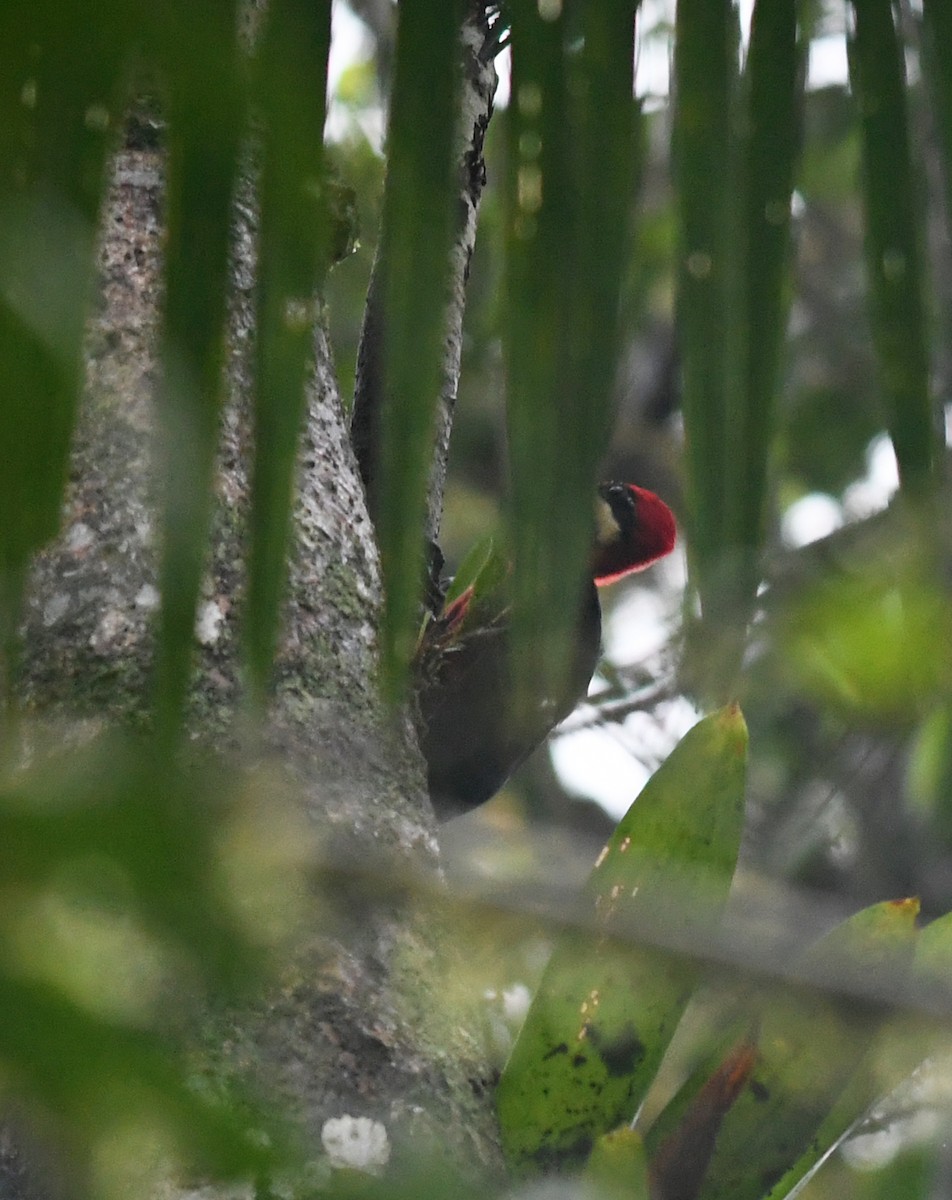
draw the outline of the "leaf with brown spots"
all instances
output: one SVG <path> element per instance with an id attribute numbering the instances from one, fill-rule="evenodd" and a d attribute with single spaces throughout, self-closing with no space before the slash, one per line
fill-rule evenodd
<path id="1" fill-rule="evenodd" d="M 747 736 L 741 711 L 733 706 L 712 715 L 693 728 L 644 788 L 602 852 L 586 888 L 591 905 L 591 926 L 564 934 L 556 948 L 500 1082 L 497 1100 L 505 1150 L 514 1168 L 526 1172 L 577 1167 L 584 1163 L 598 1137 L 633 1119 L 695 985 L 696 968 L 684 958 L 650 944 L 656 931 L 659 940 L 687 931 L 697 941 L 718 917 L 733 874 L 742 829 Z"/>

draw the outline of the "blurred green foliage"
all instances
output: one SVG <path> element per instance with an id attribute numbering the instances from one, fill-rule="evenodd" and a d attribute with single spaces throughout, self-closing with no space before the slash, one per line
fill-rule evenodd
<path id="1" fill-rule="evenodd" d="M 344 397 L 352 391 L 360 318 L 382 208 L 393 242 L 386 291 L 392 342 L 386 518 L 380 529 L 389 606 L 383 646 L 394 679 L 410 654 L 419 617 L 420 523 L 439 366 L 444 277 L 454 183 L 450 154 L 457 12 L 442 1 L 402 0 L 391 100 L 387 194 L 382 159 L 361 131 L 394 58 L 381 33 L 378 60 L 349 67 L 339 97 L 356 121 L 325 156 L 321 141 L 331 5 L 272 0 L 256 43 L 243 35 L 237 4 L 37 1 L 4 5 L 0 18 L 0 640 L 4 682 L 0 806 L 0 1063 L 4 1094 L 71 1156 L 77 1193 L 145 1195 L 149 1164 L 170 1157 L 220 1179 L 262 1174 L 278 1159 L 281 1135 L 245 1096 L 212 1096 L 191 1078 L 189 1020 L 207 996 L 230 997 L 261 981 L 267 951 L 296 920 L 304 833 L 259 810 L 247 777 L 180 753 L 207 536 L 220 410 L 233 198 L 252 129 L 261 158 L 255 481 L 244 655 L 252 698 L 265 703 L 283 588 L 296 452 L 311 352 L 312 301 L 333 256 L 327 165 L 355 193 L 360 247 L 327 281 L 328 312 Z M 633 3 L 511 4 L 514 103 L 492 121 L 487 146 L 490 179 L 473 266 L 447 514 L 449 557 L 506 513 L 526 660 L 542 615 L 557 621 L 586 552 L 592 483 L 600 472 L 649 483 L 681 508 L 690 567 L 684 687 L 702 699 L 743 697 L 753 752 L 739 910 L 758 895 L 758 872 L 838 894 L 852 909 L 918 893 L 930 918 L 952 902 L 952 746 L 948 540 L 942 428 L 952 369 L 948 243 L 952 75 L 947 4 L 854 0 L 849 11 L 851 83 L 806 87 L 809 52 L 840 18 L 830 6 L 757 4 L 745 54 L 733 4 L 680 0 L 673 25 L 676 105 L 632 100 Z M 30 736 L 15 712 L 18 614 L 31 559 L 57 531 L 82 376 L 82 345 L 106 167 L 145 79 L 157 90 L 168 176 L 165 296 L 158 413 L 164 436 L 162 614 L 157 649 L 156 742 L 105 734 L 88 745 L 17 755 Z M 732 955 L 729 923 L 709 957 L 775 1042 L 762 1045 L 751 1079 L 780 1097 L 757 1141 L 768 1177 L 743 1181 L 753 1199 L 850 1131 L 871 1136 L 865 1108 L 947 1037 L 948 995 L 918 992 L 920 977 L 864 951 L 859 971 L 840 954 L 808 993 L 784 987 L 772 937 Z M 490 921 L 459 919 L 475 970 L 499 987 L 539 975 L 552 930 L 526 920 L 524 906 Z M 936 1145 L 907 1131 L 895 1135 L 896 1158 L 861 1175 L 838 1160 L 804 1195 L 925 1197 L 943 1168 Z M 726 1161 L 768 1111 L 754 1086 L 707 1114 L 693 1106 L 727 1061 L 723 1040 L 682 1072 L 681 1111 L 709 1119 Z M 803 548 L 782 533 L 783 509 L 818 488 L 859 528 Z M 893 441 L 902 493 L 884 518 L 857 491 L 871 438 L 885 430 Z M 425 1195 L 413 1171 L 404 1182 L 336 1178 L 333 1195 Z M 711 773 L 695 761 L 677 792 L 703 842 L 705 810 L 689 810 Z M 692 989 L 694 973 L 656 1020 L 653 1067 Z M 716 1159 L 699 1196 L 740 1195 L 729 1169 Z M 781 1054 L 799 1040 L 816 1069 L 792 1082 Z M 631 1190 L 644 1192 L 640 1153 L 622 1138 Z M 919 939 L 944 963 L 944 925 L 935 921 Z M 948 1126 L 948 1096 L 909 1102 Z M 682 972 L 642 931 L 636 953 Z M 631 818 L 637 825 L 667 776 L 658 774 Z M 912 917 L 912 901 L 853 918 Z M 571 940 L 599 953 L 596 931 L 584 923 Z M 675 843 L 676 823 L 660 828 L 659 862 Z M 517 874 L 527 861 L 514 835 L 507 851 Z M 798 943 L 781 914 L 769 930 Z M 506 1117 L 521 1138 L 524 1104 Z M 829 1144 L 804 1146 L 819 1128 Z"/>

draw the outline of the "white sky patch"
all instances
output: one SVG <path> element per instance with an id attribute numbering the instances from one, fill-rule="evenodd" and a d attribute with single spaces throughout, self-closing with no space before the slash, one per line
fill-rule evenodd
<path id="1" fill-rule="evenodd" d="M 864 519 L 886 508 L 899 487 L 898 467 L 891 439 L 884 432 L 873 439 L 866 450 L 866 474 L 847 487 L 843 494 L 842 503 L 826 493 L 811 493 L 794 502 L 783 515 L 781 526 L 783 540 L 788 546 L 799 547 L 829 535 L 845 523 Z"/>
<path id="2" fill-rule="evenodd" d="M 638 39 L 636 59 L 635 94 L 646 99 L 649 110 L 667 99 L 670 89 L 671 59 L 671 41 L 664 28 L 673 29 L 675 14 L 675 0 L 643 0 L 639 13 Z M 845 84 L 848 80 L 848 66 L 845 34 L 832 33 L 811 40 L 807 77 L 807 90 Z M 743 48 L 745 53 L 749 39 L 754 0 L 739 0 L 739 18 Z"/>
<path id="3" fill-rule="evenodd" d="M 831 86 L 843 85 L 848 79 L 848 67 L 845 35 L 841 33 L 827 35 L 813 39 L 810 45 L 807 76 L 807 88 L 813 90 Z"/>
<path id="4" fill-rule="evenodd" d="M 366 27 L 341 0 L 334 0 L 332 7 L 332 33 L 328 67 L 328 88 L 331 95 L 335 92 L 345 71 L 355 62 L 368 59 L 373 52 L 372 39 Z"/>
<path id="5" fill-rule="evenodd" d="M 506 1020 L 514 1024 L 524 1019 L 531 1002 L 532 995 L 528 987 L 522 983 L 516 983 L 502 992 L 503 1012 Z"/>
<path id="6" fill-rule="evenodd" d="M 886 508 L 899 486 L 898 468 L 892 442 L 886 434 L 881 434 L 870 443 L 866 453 L 866 475 L 846 489 L 843 499 L 846 514 L 849 520 L 860 520 Z"/>
<path id="7" fill-rule="evenodd" d="M 667 602 L 659 592 L 643 587 L 632 586 L 628 588 L 622 600 L 607 614 L 603 628 L 604 643 L 612 660 L 619 663 L 639 662 L 659 652 L 666 643 L 668 635 Z"/>
<path id="8" fill-rule="evenodd" d="M 495 65 L 498 77 L 498 85 L 494 100 L 494 105 L 500 108 L 508 107 L 511 91 L 511 51 L 508 46 L 495 60 Z"/>
<path id="9" fill-rule="evenodd" d="M 784 542 L 790 547 L 801 547 L 826 536 L 844 524 L 843 508 L 836 499 L 826 493 L 814 492 L 802 497 L 789 506 L 782 518 L 781 531 Z"/>
<path id="10" fill-rule="evenodd" d="M 593 798 L 615 819 L 624 814 L 644 785 L 650 773 L 646 766 L 638 761 L 623 747 L 612 733 L 603 728 L 582 730 L 556 738 L 550 744 L 553 765 L 564 787 L 574 794 Z"/>
<path id="11" fill-rule="evenodd" d="M 358 116 L 352 108 L 336 99 L 343 75 L 353 66 L 371 59 L 374 52 L 373 39 L 364 23 L 357 18 L 342 0 L 334 0 L 332 8 L 332 32 L 328 68 L 328 110 L 325 130 L 327 139 L 332 142 L 339 142 L 359 131 L 378 152 L 382 151 L 384 136 L 383 110 L 378 103 L 363 109 Z"/>
<path id="12" fill-rule="evenodd" d="M 629 582 L 625 584 L 619 600 L 610 610 L 603 603 L 603 646 L 612 662 L 623 665 L 640 662 L 652 656 L 662 649 L 669 637 L 673 610 L 679 604 L 681 594 L 687 582 L 687 565 L 683 541 L 680 537 L 673 552 L 651 570 L 660 584 L 656 589 Z"/>
<path id="13" fill-rule="evenodd" d="M 622 725 L 593 727 L 555 738 L 549 743 L 553 766 L 563 784 L 570 792 L 593 799 L 615 820 L 620 819 L 632 804 L 654 770 L 671 752 L 679 741 L 700 718 L 700 712 L 685 698 L 679 697 L 660 708 L 657 714 L 633 713 Z"/>
<path id="14" fill-rule="evenodd" d="M 635 67 L 635 94 L 644 99 L 649 111 L 664 105 L 670 90 L 672 43 L 671 35 L 675 17 L 675 0 L 643 0 L 638 15 Z M 372 39 L 366 28 L 342 0 L 334 0 L 332 15 L 332 38 L 329 69 L 329 106 L 327 132 L 330 140 L 340 140 L 354 130 L 354 113 L 333 100 L 343 73 L 354 63 L 371 58 L 373 52 Z M 847 83 L 848 69 L 845 37 L 841 32 L 815 38 L 811 43 L 806 87 L 814 89 Z M 500 109 L 508 106 L 511 90 L 511 54 L 508 46 L 495 60 L 499 81 L 494 103 Z M 378 111 L 375 119 L 369 115 L 361 118 L 360 127 L 376 149 L 381 149 L 384 133 L 382 119 Z M 739 7 L 743 46 L 747 46 L 754 0 L 740 0 Z"/>
<path id="15" fill-rule="evenodd" d="M 644 100 L 649 111 L 667 97 L 670 85 L 671 49 L 669 30 L 674 18 L 674 11 L 668 0 L 645 0 L 639 8 L 635 63 L 635 94 Z"/>
<path id="16" fill-rule="evenodd" d="M 656 714 L 634 713 L 621 724 L 603 725 L 557 736 L 550 743 L 553 766 L 564 786 L 573 793 L 593 799 L 616 820 L 625 813 L 653 771 L 700 716 L 688 701 L 679 699 L 663 705 Z M 682 543 L 653 570 L 659 587 L 653 588 L 629 582 L 622 587 L 619 602 L 603 615 L 603 644 L 609 660 L 621 666 L 648 661 L 662 651 L 671 636 L 672 619 L 686 582 L 686 562 Z M 605 681 L 596 675 L 592 685 L 596 690 L 605 687 Z"/>

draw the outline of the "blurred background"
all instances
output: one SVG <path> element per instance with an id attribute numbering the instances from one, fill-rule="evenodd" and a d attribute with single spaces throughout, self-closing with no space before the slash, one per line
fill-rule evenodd
<path id="1" fill-rule="evenodd" d="M 804 97 L 802 152 L 792 211 L 792 285 L 771 467 L 767 578 L 775 572 L 789 583 L 809 574 L 810 543 L 838 544 L 836 530 L 873 525 L 898 488 L 896 464 L 877 390 L 864 267 L 859 123 L 848 80 L 845 7 L 828 3 L 816 7 Z M 754 643 L 742 684 L 754 749 L 752 811 L 745 861 L 750 869 L 861 903 L 890 894 L 922 894 L 926 908 L 942 909 L 952 894 L 940 790 L 929 783 L 942 737 L 937 727 L 916 727 L 918 711 L 871 722 L 804 687 L 791 663 L 778 670 L 776 658 Z M 529 817 L 598 841 L 698 713 L 678 686 L 679 629 L 686 569 L 683 547 L 651 571 L 602 592 L 606 662 L 593 683 L 591 699 L 489 806 L 446 830 L 450 847 L 500 829 L 509 848 L 514 831 Z M 640 10 L 636 80 L 645 115 L 642 173 L 634 204 L 635 246 L 625 274 L 623 348 L 616 388 L 617 423 L 602 475 L 647 485 L 683 514 L 683 437 L 675 315 L 675 216 L 671 187 L 669 86 L 674 4 L 645 3 Z M 442 543 L 451 568 L 476 539 L 497 525 L 506 476 L 505 397 L 501 336 L 503 235 L 500 195 L 508 98 L 506 54 L 499 61 L 501 80 L 487 146 L 489 174 L 469 288 L 463 368 L 454 427 Z M 393 10 L 388 3 L 335 4 L 330 123 L 334 159 L 344 180 L 355 187 L 360 203 L 360 248 L 333 271 L 329 286 L 330 319 L 345 396 L 352 376 L 365 291 L 373 256 L 382 184 L 382 93 L 393 51 Z M 938 151 L 918 67 L 920 11 L 912 4 L 904 6 L 911 120 L 921 165 L 935 311 L 931 321 L 934 392 L 948 396 L 952 272 Z M 897 685 L 875 622 L 861 651 L 884 694 Z M 740 5 L 741 30 L 748 33 L 751 4 Z M 924 655 L 945 654 L 947 648 L 922 645 Z"/>
<path id="2" fill-rule="evenodd" d="M 927 919 L 952 905 L 952 725 L 949 594 L 918 586 L 922 543 L 942 543 L 943 518 L 909 527 L 885 517 L 900 481 L 878 385 L 865 261 L 860 117 L 849 79 L 846 5 L 813 4 L 801 123 L 801 151 L 791 211 L 791 268 L 770 467 L 762 595 L 737 690 L 751 731 L 751 775 L 739 891 L 774 913 L 776 929 L 822 930 L 837 915 L 889 896 L 920 895 Z M 449 824 L 442 838 L 450 867 L 463 880 L 518 876 L 565 881 L 584 878 L 597 846 L 700 711 L 679 681 L 687 568 L 683 542 L 676 555 L 602 593 L 605 658 L 584 704 L 483 810 Z M 617 420 L 602 475 L 651 487 L 682 516 L 685 506 L 681 369 L 675 313 L 677 228 L 671 163 L 673 3 L 645 0 L 639 11 L 636 85 L 644 116 L 640 181 L 632 199 L 635 240 L 623 279 L 623 343 L 615 389 Z M 468 295 L 463 367 L 451 449 L 442 544 L 451 567 L 477 538 L 497 526 L 507 470 L 503 348 L 504 227 L 500 194 L 509 108 L 508 61 L 499 58 L 500 84 L 487 144 L 488 179 Z M 381 187 L 382 91 L 392 62 L 393 10 L 385 1 L 335 5 L 330 127 L 337 169 L 357 190 L 361 207 L 359 250 L 332 273 L 329 288 L 331 326 L 345 393 L 355 357 L 364 292 L 373 257 Z M 952 355 L 952 252 L 935 113 L 921 75 L 922 10 L 915 0 L 900 0 L 909 116 L 929 281 L 930 386 L 937 410 L 949 414 Z M 857 1140 L 803 1193 L 812 1197 L 921 1197 L 935 1182 L 925 1144 L 937 1128 L 933 1078 L 904 1120 Z M 485 970 L 503 1022 L 518 1022 L 545 953 L 514 938 L 520 954 L 501 972 L 499 954 Z M 752 5 L 740 4 L 740 30 L 746 45 Z"/>
<path id="3" fill-rule="evenodd" d="M 463 902 L 450 918 L 471 972 L 451 981 L 461 991 L 481 990 L 496 1065 L 501 1065 L 552 947 L 560 902 L 573 901 L 608 833 L 701 712 L 738 699 L 751 729 L 747 821 L 733 902 L 739 924 L 753 916 L 751 958 L 767 945 L 775 958 L 872 902 L 917 895 L 925 922 L 952 910 L 952 584 L 945 428 L 952 396 L 952 61 L 929 51 L 926 4 L 802 1 L 789 44 L 803 85 L 773 91 L 796 99 L 787 127 L 755 130 L 746 64 L 752 8 L 643 0 L 638 19 L 636 186 L 621 193 L 633 233 L 621 269 L 620 343 L 611 406 L 616 418 L 599 474 L 654 489 L 677 513 L 683 534 L 676 554 L 602 594 L 605 656 L 585 702 L 488 805 L 441 830 L 451 892 Z M 127 1111 L 132 1078 L 147 1137 L 163 1097 L 169 1126 L 195 1132 L 213 1168 L 236 1177 L 258 1168 L 261 1146 L 190 1077 L 190 1046 L 165 995 L 195 977 L 190 1014 L 201 1009 L 203 990 L 257 985 L 262 964 L 221 910 L 222 898 L 267 913 L 274 878 L 299 880 L 288 864 L 305 835 L 274 820 L 271 780 L 241 785 L 181 766 L 173 736 L 146 754 L 121 739 L 20 773 L 15 754 L 0 815 L 5 908 L 0 923 L 0 978 L 7 1017 L 0 1054 L 95 1156 Z M 76 55 L 85 27 L 70 5 L 53 0 L 38 9 L 57 54 L 35 68 L 29 22 L 0 11 L 10 85 L 2 92 L 6 215 L 21 216 L 20 160 L 36 171 L 23 223 L 36 242 L 0 235 L 1 335 L 16 368 L 0 416 L 47 470 L 41 479 L 24 452 L 0 479 L 3 585 L 17 594 L 33 555 L 58 530 L 63 476 L 48 445 L 66 455 L 76 401 L 87 279 L 49 239 L 48 179 L 85 220 L 59 232 L 77 263 L 90 262 L 112 129 L 123 128 L 127 58 L 141 11 L 119 0 L 103 8 L 103 54 Z M 147 98 L 126 132 L 129 144 L 165 147 L 191 191 L 189 217 L 166 242 L 193 266 L 182 231 L 217 253 L 219 277 L 180 269 L 166 316 L 189 346 L 200 310 L 198 365 L 218 391 L 233 186 L 255 104 L 306 147 L 301 170 L 308 184 L 319 139 L 299 111 L 300 86 L 282 86 L 299 8 L 275 5 L 282 21 L 256 75 L 232 40 L 235 10 L 223 2 L 198 22 L 186 5 L 159 11 L 148 29 L 173 118 Z M 486 147 L 488 175 L 471 273 L 441 541 L 450 572 L 476 540 L 498 529 L 534 446 L 507 445 L 512 364 L 535 350 L 511 337 L 513 312 L 571 313 L 544 278 L 512 272 L 513 151 L 527 114 L 510 105 L 507 51 Z M 331 269 L 324 290 L 341 395 L 352 397 L 360 329 L 383 205 L 384 143 L 397 50 L 392 0 L 333 3 L 327 158 L 357 210 L 356 249 Z M 804 1195 L 862 1200 L 950 1195 L 948 1068 L 939 1063 L 861 1133 Z M 164 514 L 181 556 L 161 599 L 174 617 L 157 639 L 168 675 L 157 718 L 179 733 L 186 707 L 206 530 L 201 513 L 214 479 L 218 412 L 196 388 L 205 476 L 171 462 L 192 490 Z M 676 79 L 738 158 L 755 141 L 773 183 L 789 164 L 794 185 L 754 215 L 782 234 L 774 259 L 731 241 L 738 215 L 726 198 L 739 177 L 757 201 L 758 171 L 732 174 L 703 143 L 672 162 L 671 142 L 690 133 Z M 306 188 L 287 187 L 273 225 L 291 252 L 266 263 L 299 307 L 272 310 L 271 349 L 294 324 L 296 364 L 284 400 L 303 396 L 310 293 L 319 260 L 313 210 L 294 210 Z M 692 41 L 674 26 L 684 10 L 736 17 L 738 54 L 678 75 L 673 47 Z M 265 537 L 253 685 L 267 698 L 287 546 Z M 706 251 L 685 252 L 686 212 L 732 252 L 746 307 L 717 309 L 725 292 L 696 293 L 716 264 Z M 777 345 L 776 365 L 740 385 L 733 336 Z M 581 431 L 542 394 L 525 406 L 564 431 L 561 466 L 571 463 Z M 877 11 L 889 30 L 858 64 L 855 18 Z M 239 798 L 229 821 L 182 819 L 221 790 Z M 8 677 L 15 667 L 16 605 L 0 597 Z M 560 87 L 581 60 L 568 38 L 552 71 Z M 48 85 L 77 123 L 75 131 L 37 97 Z M 526 22 L 561 18 L 556 3 L 521 6 Z M 59 295 L 71 321 L 47 336 Z M 204 34 L 184 56 L 180 22 Z M 315 263 L 298 275 L 296 232 Z M 757 439 L 729 418 L 764 418 Z M 711 114 L 721 84 L 737 109 Z M 586 282 L 611 281 L 613 264 L 601 262 Z M 102 987 L 120 962 L 129 987 Z M 293 477 L 293 435 L 277 468 Z M 193 115 L 195 97 L 208 103 L 206 128 Z M 736 511 L 717 511 L 722 480 Z M 133 895 L 142 925 L 121 920 Z M 535 266 L 554 268 L 540 237 Z M 302 55 L 306 87 L 320 62 Z M 686 1023 L 704 1021 L 704 995 Z M 587 203 L 603 181 L 589 172 Z M 786 10 L 761 1 L 767 20 Z M 131 1137 L 122 1163 L 139 1155 Z"/>

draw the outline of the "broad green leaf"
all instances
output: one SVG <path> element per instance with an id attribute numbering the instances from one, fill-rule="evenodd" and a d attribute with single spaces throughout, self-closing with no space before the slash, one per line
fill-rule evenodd
<path id="1" fill-rule="evenodd" d="M 852 0 L 856 26 L 849 42 L 850 78 L 859 109 L 863 139 L 863 197 L 866 221 L 866 248 L 873 336 L 889 432 L 894 446 L 903 489 L 920 495 L 934 477 L 940 445 L 929 385 L 926 316 L 923 303 L 921 231 L 918 185 L 911 158 L 902 47 L 894 25 L 894 10 L 890 0 Z"/>
<path id="2" fill-rule="evenodd" d="M 836 1150 L 861 1126 L 872 1105 L 900 1082 L 917 1064 L 921 1056 L 912 1057 L 907 1050 L 897 1056 L 880 1036 L 876 1036 L 862 1061 L 841 1095 L 820 1125 L 804 1151 L 765 1196 L 763 1200 L 790 1200 L 799 1195 Z M 888 1028 L 881 1033 L 888 1035 Z"/>
<path id="3" fill-rule="evenodd" d="M 743 820 L 747 735 L 741 712 L 734 706 L 707 717 L 691 730 L 648 783 L 604 848 L 587 887 L 594 927 L 565 934 L 556 947 L 502 1077 L 497 1098 L 504 1148 L 512 1165 L 522 1171 L 580 1164 L 600 1135 L 633 1118 L 695 985 L 697 969 L 679 956 L 632 940 L 631 928 L 639 922 L 700 937 L 702 923 L 716 921 L 734 872 Z"/>
<path id="4" fill-rule="evenodd" d="M 377 265 L 381 326 L 369 334 L 380 341 L 370 352 L 378 355 L 382 398 L 379 480 L 373 480 L 373 508 L 381 554 L 386 598 L 382 634 L 383 679 L 392 696 L 404 687 L 417 636 L 424 557 L 424 518 L 427 484 L 433 456 L 435 416 L 441 389 L 447 291 L 456 199 L 452 157 L 457 107 L 458 41 L 462 8 L 458 0 L 402 0 L 399 9 L 394 84 L 390 104 L 387 177 Z"/>
<path id="5" fill-rule="evenodd" d="M 876 904 L 854 915 L 816 943 L 800 958 L 797 975 L 822 985 L 818 991 L 808 987 L 776 987 L 756 1006 L 758 1058 L 748 1083 L 724 1119 L 699 1200 L 758 1200 L 766 1194 L 782 1196 L 783 1190 L 771 1191 L 794 1165 L 815 1153 L 821 1157 L 825 1148 L 813 1142 L 862 1067 L 871 1040 L 882 1026 L 887 1010 L 875 999 L 884 983 L 894 986 L 907 970 L 915 948 L 915 921 L 920 905 L 913 899 Z M 832 1139 L 837 1135 L 827 1128 L 825 1135 Z"/>
<path id="6" fill-rule="evenodd" d="M 512 102 L 507 116 L 505 349 L 510 471 L 510 523 L 514 563 L 513 640 L 516 716 L 532 695 L 558 693 L 571 664 L 573 632 L 592 539 L 592 498 L 611 429 L 617 357 L 619 295 L 625 265 L 636 149 L 632 67 L 635 0 L 608 0 L 596 5 L 541 6 L 533 0 L 518 0 L 506 9 L 512 25 Z"/>
<path id="7" fill-rule="evenodd" d="M 156 670 L 157 721 L 167 736 L 178 730 L 189 686 L 196 611 L 207 553 L 214 465 L 223 392 L 223 358 L 229 284 L 229 250 L 240 141 L 245 125 L 244 96 L 239 73 L 238 18 L 234 0 L 217 0 L 203 6 L 201 22 L 183 0 L 163 6 L 156 33 L 156 48 L 168 95 L 168 171 L 166 197 L 165 288 L 161 342 L 161 376 L 158 392 L 164 541 L 160 569 L 162 603 Z"/>
<path id="8" fill-rule="evenodd" d="M 919 935 L 913 967 L 916 978 L 919 983 L 926 986 L 941 986 L 948 989 L 952 980 L 952 912 L 930 922 Z"/>
<path id="9" fill-rule="evenodd" d="M 305 390 L 312 361 L 315 305 L 327 259 L 329 214 L 323 164 L 323 136 L 331 21 L 331 0 L 279 0 L 269 5 L 266 31 L 260 57 L 260 100 L 265 120 L 259 232 L 255 399 L 255 453 L 252 491 L 251 540 L 246 621 L 247 665 L 252 692 L 259 705 L 265 700 L 276 640 L 285 577 L 297 452 L 305 405 Z"/>

